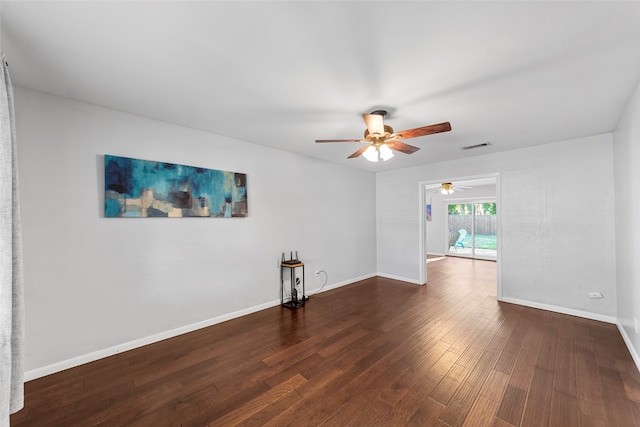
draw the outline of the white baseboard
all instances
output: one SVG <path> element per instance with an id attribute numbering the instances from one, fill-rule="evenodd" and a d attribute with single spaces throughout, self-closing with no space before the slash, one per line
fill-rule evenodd
<path id="1" fill-rule="evenodd" d="M 374 274 L 370 274 L 364 275 L 359 277 L 336 283 L 328 286 L 322 287 L 312 290 L 306 290 L 307 296 L 311 296 L 319 293 L 334 289 L 351 284 L 355 283 L 359 281 L 374 277 L 376 276 L 375 272 Z"/>
<path id="2" fill-rule="evenodd" d="M 617 319 L 615 316 L 611 316 L 563 307 L 512 298 L 504 297 L 497 299 L 500 301 L 525 306 L 574 316 L 594 320 L 600 321 L 613 324 L 617 324 Z"/>
<path id="3" fill-rule="evenodd" d="M 279 305 L 279 299 L 251 307 L 167 331 L 127 342 L 41 367 L 24 372 L 25 382 L 68 369 L 140 347 L 174 337 L 229 320 Z M 613 316 L 609 316 L 578 310 L 512 298 L 501 298 L 500 301 L 590 319 L 617 325 L 637 367 L 640 371 L 640 357 L 632 345 L 624 329 Z M 336 283 L 320 288 L 306 291 L 307 296 L 334 289 L 373 277 L 378 276 L 411 283 L 421 285 L 418 280 L 382 273 L 373 273 Z"/>
<path id="4" fill-rule="evenodd" d="M 280 305 L 280 299 L 268 302 L 199 322 L 120 344 L 41 367 L 34 369 L 25 372 L 24 377 L 25 381 L 29 381 L 104 358 L 130 350 L 167 339 L 220 323 L 269 308 Z M 333 289 L 351 284 L 369 278 L 373 277 L 377 274 L 370 274 L 348 280 L 336 283 L 317 290 L 306 290 L 307 295 L 312 295 L 319 291 L 324 292 Z"/>
<path id="5" fill-rule="evenodd" d="M 29 381 L 41 377 L 100 359 L 160 341 L 187 333 L 216 324 L 281 304 L 279 299 L 245 309 L 215 317 L 207 320 L 191 324 L 178 328 L 141 338 L 79 356 L 25 372 L 25 381 Z"/>
<path id="6" fill-rule="evenodd" d="M 418 285 L 424 285 L 424 283 L 421 283 L 419 280 L 410 278 L 383 273 L 378 272 L 376 275 L 381 277 L 402 281 L 412 283 Z"/>
<path id="7" fill-rule="evenodd" d="M 500 301 L 535 308 L 541 309 L 558 313 L 571 315 L 583 318 L 600 321 L 617 325 L 618 330 L 619 330 L 637 368 L 640 372 L 640 356 L 634 347 L 624 328 L 615 316 L 610 316 L 562 307 L 545 304 L 512 298 L 502 298 L 498 300 Z"/>
<path id="8" fill-rule="evenodd" d="M 640 356 L 637 352 L 633 345 L 631 340 L 626 331 L 620 322 L 616 322 L 616 324 L 630 353 L 635 364 L 638 370 L 640 371 Z"/>

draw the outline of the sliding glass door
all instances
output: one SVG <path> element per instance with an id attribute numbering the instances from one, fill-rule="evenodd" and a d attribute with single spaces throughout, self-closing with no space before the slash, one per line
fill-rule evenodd
<path id="1" fill-rule="evenodd" d="M 496 205 L 495 201 L 474 201 L 467 203 L 447 203 L 448 219 L 447 223 L 448 227 L 447 233 L 448 239 L 448 254 L 451 255 L 493 260 L 497 259 L 497 238 Z"/>

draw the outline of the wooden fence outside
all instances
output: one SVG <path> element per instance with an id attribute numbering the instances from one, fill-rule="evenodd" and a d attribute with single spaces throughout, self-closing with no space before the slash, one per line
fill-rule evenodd
<path id="1" fill-rule="evenodd" d="M 496 220 L 496 215 L 476 215 L 475 220 L 476 221 L 475 228 L 475 235 L 497 235 Z M 465 229 L 470 234 L 472 229 L 473 215 L 449 215 L 449 230 L 453 231 L 456 230 Z"/>

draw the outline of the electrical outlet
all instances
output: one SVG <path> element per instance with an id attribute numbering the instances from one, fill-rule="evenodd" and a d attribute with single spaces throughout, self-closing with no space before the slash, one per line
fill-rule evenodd
<path id="1" fill-rule="evenodd" d="M 588 292 L 587 294 L 589 297 L 590 298 L 594 299 L 599 298 L 603 298 L 603 295 L 599 292 Z"/>

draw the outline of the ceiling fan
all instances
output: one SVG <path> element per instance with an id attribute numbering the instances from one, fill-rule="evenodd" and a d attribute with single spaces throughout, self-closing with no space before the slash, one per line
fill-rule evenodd
<path id="1" fill-rule="evenodd" d="M 451 130 L 451 124 L 447 122 L 415 128 L 394 133 L 393 128 L 383 123 L 383 119 L 388 113 L 384 110 L 377 110 L 367 114 L 362 114 L 367 128 L 364 132 L 364 139 L 321 140 L 316 140 L 315 143 L 342 142 L 351 142 L 368 143 L 369 145 L 361 148 L 347 158 L 355 158 L 363 155 L 368 161 L 377 162 L 380 158 L 385 161 L 393 157 L 393 151 L 398 151 L 407 154 L 412 154 L 421 148 L 401 142 L 401 139 L 406 139 L 424 136 L 437 133 L 446 132 Z"/>
<path id="2" fill-rule="evenodd" d="M 431 190 L 431 192 L 436 193 L 438 192 L 444 195 L 448 195 L 452 194 L 456 191 L 463 191 L 466 189 L 470 189 L 474 187 L 467 186 L 463 186 L 457 185 L 451 182 L 445 182 L 440 185 L 440 186 L 435 188 Z"/>

